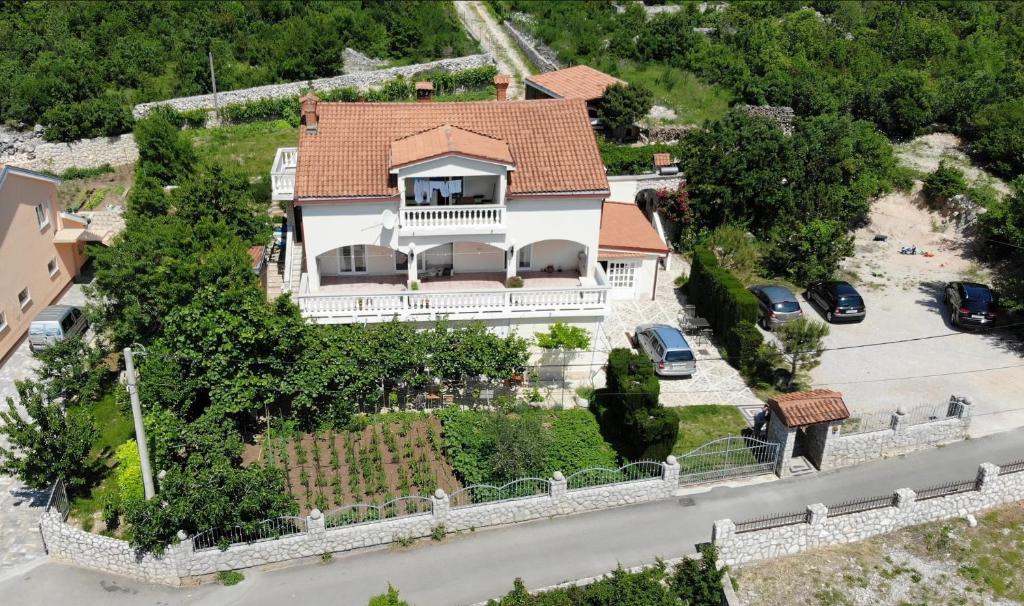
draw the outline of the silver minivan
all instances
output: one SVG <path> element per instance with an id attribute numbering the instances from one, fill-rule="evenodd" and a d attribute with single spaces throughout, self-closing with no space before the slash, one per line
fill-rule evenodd
<path id="1" fill-rule="evenodd" d="M 88 322 L 82 312 L 78 307 L 66 305 L 55 305 L 44 308 L 29 325 L 29 347 L 32 352 L 45 349 L 54 343 L 68 337 L 79 335 L 84 335 L 88 327 Z"/>
<path id="2" fill-rule="evenodd" d="M 652 361 L 656 374 L 664 376 L 677 376 L 688 377 L 693 375 L 696 371 L 696 359 L 686 339 L 678 329 L 672 326 L 663 324 L 642 324 L 636 328 L 635 334 L 638 346 Z"/>

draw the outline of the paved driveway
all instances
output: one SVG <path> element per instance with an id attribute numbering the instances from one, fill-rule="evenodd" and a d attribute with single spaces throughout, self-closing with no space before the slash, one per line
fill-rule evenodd
<path id="1" fill-rule="evenodd" d="M 15 478 L 0 475 L 0 574 L 33 561 L 44 555 L 37 525 L 39 516 L 45 503 L 46 495 L 26 488 Z M 26 338 L 0 365 L 0 401 L 5 411 L 7 398 L 16 398 L 15 381 L 33 377 L 37 364 L 29 349 Z M 60 304 L 85 305 L 85 297 L 80 284 L 72 284 L 59 300 Z M 7 441 L 0 436 L 0 446 L 7 446 Z"/>
<path id="2" fill-rule="evenodd" d="M 721 354 L 712 343 L 698 342 L 692 337 L 688 338 L 698 358 L 698 372 L 690 379 L 661 378 L 661 402 L 666 406 L 683 406 L 697 404 L 730 404 L 744 406 L 760 406 L 761 402 L 746 385 L 739 373 L 721 358 Z M 604 323 L 603 329 L 610 347 L 632 347 L 630 339 L 636 326 L 642 323 L 661 323 L 678 326 L 678 315 L 686 299 L 674 287 L 674 279 L 689 268 L 681 257 L 674 255 L 671 270 L 659 272 L 655 299 L 614 301 L 611 306 L 611 312 Z"/>
<path id="3" fill-rule="evenodd" d="M 1021 345 L 1004 332 L 975 333 L 951 329 L 941 297 L 942 281 L 926 281 L 915 287 L 890 286 L 877 291 L 861 290 L 868 309 L 867 319 L 861 324 L 833 325 L 826 343 L 831 350 L 824 353 L 821 366 L 812 372 L 812 380 L 816 387 L 830 387 L 840 390 L 851 410 L 894 410 L 899 406 L 935 405 L 947 400 L 951 394 L 968 396 L 975 404 L 975 417 L 972 421 L 971 435 L 980 436 L 1024 425 L 1024 360 L 1019 353 Z M 804 303 L 807 316 L 820 319 L 819 313 Z M 869 347 L 864 345 L 891 341 L 903 342 Z"/>

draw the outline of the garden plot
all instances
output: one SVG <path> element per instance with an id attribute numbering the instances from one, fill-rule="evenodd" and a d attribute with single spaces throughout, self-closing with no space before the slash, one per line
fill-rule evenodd
<path id="1" fill-rule="evenodd" d="M 291 434 L 275 431 L 263 443 L 262 457 L 266 463 L 284 470 L 288 490 L 296 498 L 303 515 L 316 508 L 326 512 L 347 505 L 360 503 L 381 504 L 401 496 L 418 494 L 428 498 L 438 487 L 449 493 L 462 488 L 442 454 L 441 423 L 437 418 L 425 416 L 417 419 L 382 420 L 371 424 L 359 431 L 324 430 L 313 433 Z M 429 510 L 429 500 L 411 505 L 419 510 Z"/>

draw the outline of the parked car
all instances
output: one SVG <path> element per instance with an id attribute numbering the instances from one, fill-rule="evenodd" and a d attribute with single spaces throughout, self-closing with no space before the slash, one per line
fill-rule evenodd
<path id="1" fill-rule="evenodd" d="M 846 281 L 820 281 L 810 284 L 805 295 L 806 300 L 821 309 L 827 321 L 831 323 L 846 321 L 860 322 L 866 317 L 866 307 L 863 299 L 855 288 Z"/>
<path id="2" fill-rule="evenodd" d="M 804 316 L 796 296 L 786 287 L 775 285 L 758 285 L 750 288 L 750 292 L 758 299 L 760 310 L 760 321 L 763 328 L 771 330 L 778 326 Z"/>
<path id="3" fill-rule="evenodd" d="M 55 305 L 44 308 L 29 325 L 29 347 L 32 352 L 45 349 L 54 343 L 68 337 L 79 335 L 84 335 L 88 327 L 88 322 L 79 307 L 64 305 Z"/>
<path id="4" fill-rule="evenodd" d="M 989 326 L 994 325 L 997 319 L 997 296 L 987 285 L 971 282 L 949 282 L 944 289 L 944 302 L 948 306 L 951 325 L 958 327 L 966 327 Z"/>
<path id="5" fill-rule="evenodd" d="M 675 327 L 663 324 L 642 324 L 636 328 L 635 337 L 639 348 L 652 360 L 656 374 L 664 376 L 677 376 L 688 377 L 693 375 L 696 370 L 696 359 L 693 352 L 683 334 Z"/>

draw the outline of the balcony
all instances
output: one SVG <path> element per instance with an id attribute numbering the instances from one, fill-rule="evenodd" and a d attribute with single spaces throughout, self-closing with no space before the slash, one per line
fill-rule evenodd
<path id="1" fill-rule="evenodd" d="M 478 234 L 492 234 L 505 233 L 505 206 L 492 204 L 472 205 L 401 207 L 399 223 L 400 236 L 429 235 L 449 235 L 469 233 Z"/>
<path id="2" fill-rule="evenodd" d="M 400 278 L 362 281 L 355 279 L 321 287 L 321 293 L 308 293 L 307 275 L 303 275 L 296 301 L 304 317 L 320 323 L 385 322 L 395 317 L 403 321 L 435 321 L 445 317 L 452 320 L 480 320 L 518 318 L 603 317 L 608 309 L 608 287 L 600 270 L 596 279 L 544 275 L 538 272 L 523 275 L 524 288 L 504 288 L 502 275 L 482 274 L 422 283 L 423 290 L 408 291 Z"/>
<path id="3" fill-rule="evenodd" d="M 293 199 L 295 186 L 295 173 L 297 164 L 298 152 L 297 148 L 278 148 L 275 157 L 271 170 L 272 199 L 276 201 L 281 200 L 289 201 Z"/>

